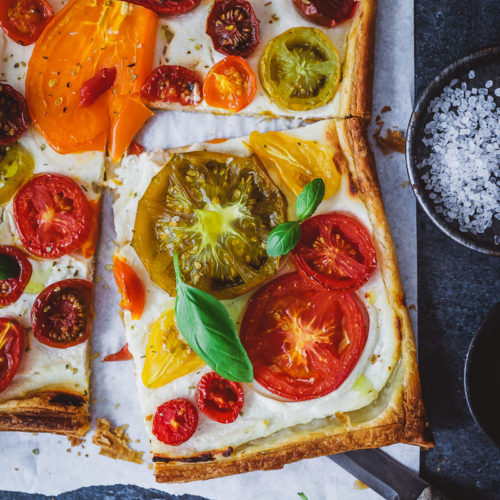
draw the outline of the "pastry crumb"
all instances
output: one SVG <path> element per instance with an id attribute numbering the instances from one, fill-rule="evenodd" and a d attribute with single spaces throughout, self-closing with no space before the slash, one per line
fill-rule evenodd
<path id="1" fill-rule="evenodd" d="M 120 426 L 112 429 L 111 424 L 106 418 L 101 418 L 97 420 L 97 428 L 91 441 L 100 447 L 99 454 L 107 456 L 115 459 L 119 459 L 142 464 L 143 460 L 142 457 L 143 453 L 129 448 L 128 444 L 131 440 L 126 433 L 127 425 Z"/>
<path id="2" fill-rule="evenodd" d="M 77 446 L 83 443 L 85 439 L 74 436 L 67 436 L 67 438 L 70 442 L 72 447 Z"/>
<path id="3" fill-rule="evenodd" d="M 362 490 L 370 488 L 364 483 L 359 480 L 355 480 L 353 484 L 355 490 Z"/>
<path id="4" fill-rule="evenodd" d="M 395 129 L 386 129 L 385 134 L 385 138 L 382 133 L 383 122 L 379 121 L 379 128 L 374 132 L 373 136 L 377 143 L 383 154 L 386 155 L 393 151 L 401 153 L 405 153 L 406 145 L 406 140 L 402 131 Z"/>

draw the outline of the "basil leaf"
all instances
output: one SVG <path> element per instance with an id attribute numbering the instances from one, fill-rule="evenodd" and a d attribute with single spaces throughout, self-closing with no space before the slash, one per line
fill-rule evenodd
<path id="1" fill-rule="evenodd" d="M 19 277 L 20 270 L 17 261 L 12 257 L 10 255 L 0 254 L 0 280 L 6 280 L 11 278 L 15 278 Z"/>
<path id="2" fill-rule="evenodd" d="M 296 202 L 296 212 L 298 220 L 302 221 L 308 218 L 315 212 L 325 195 L 325 185 L 322 178 L 315 178 L 305 186 L 301 193 L 298 196 Z"/>
<path id="3" fill-rule="evenodd" d="M 267 252 L 270 257 L 277 257 L 289 253 L 297 244 L 300 238 L 300 224 L 296 221 L 289 221 L 278 225 L 269 234 L 267 242 Z"/>
<path id="4" fill-rule="evenodd" d="M 180 272 L 177 254 L 174 254 L 174 265 L 176 277 L 177 293 L 175 304 L 175 313 L 177 326 L 186 341 L 199 357 L 204 361 L 217 373 L 228 380 L 239 382 L 253 382 L 253 367 L 239 338 L 234 324 L 223 304 L 211 295 L 201 290 L 184 283 Z"/>

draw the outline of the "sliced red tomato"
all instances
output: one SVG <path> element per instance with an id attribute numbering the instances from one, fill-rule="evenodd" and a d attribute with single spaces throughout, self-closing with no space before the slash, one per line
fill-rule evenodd
<path id="1" fill-rule="evenodd" d="M 219 375 L 215 372 L 209 372 L 204 375 L 199 382 L 197 390 L 198 408 L 211 419 L 221 423 L 230 423 L 235 421 L 239 414 L 243 406 L 244 400 L 244 393 L 241 384 L 236 382 L 227 380 Z"/>
<path id="2" fill-rule="evenodd" d="M 0 318 L 0 394 L 9 385 L 18 368 L 24 347 L 24 340 L 25 334 L 21 325 L 16 320 L 5 318 Z"/>
<path id="3" fill-rule="evenodd" d="M 274 279 L 256 292 L 250 300 L 244 315 L 240 332 L 240 337 L 253 365 L 255 380 L 272 393 L 294 401 L 308 400 L 323 396 L 337 389 L 349 375 L 359 360 L 367 339 L 368 325 L 368 316 L 361 302 L 353 294 L 344 294 L 318 289 L 295 272 Z"/>
<path id="4" fill-rule="evenodd" d="M 122 309 L 130 311 L 134 320 L 140 319 L 145 305 L 145 290 L 141 281 L 135 272 L 130 266 L 125 259 L 116 254 L 113 257 L 113 271 L 115 280 L 121 294 L 122 298 L 120 302 Z"/>
<path id="5" fill-rule="evenodd" d="M 172 16 L 181 14 L 189 11 L 196 7 L 200 2 L 200 0 L 126 0 L 127 2 L 142 6 L 150 9 L 162 16 Z"/>
<path id="6" fill-rule="evenodd" d="M 99 97 L 112 87 L 116 78 L 117 71 L 115 67 L 103 68 L 96 73 L 96 75 L 83 83 L 79 90 L 80 96 L 79 107 L 88 107 Z"/>
<path id="7" fill-rule="evenodd" d="M 89 338 L 92 318 L 92 305 L 93 287 L 92 283 L 86 280 L 74 279 L 68 279 L 52 284 L 39 294 L 34 303 L 31 314 L 31 319 L 34 336 L 40 342 L 51 347 L 64 349 L 84 342 Z"/>
<path id="8" fill-rule="evenodd" d="M 292 0 L 298 11 L 308 20 L 322 26 L 329 27 L 333 27 L 351 19 L 356 13 L 360 3 L 359 0 Z"/>
<path id="9" fill-rule="evenodd" d="M 29 114 L 26 100 L 23 95 L 18 92 L 11 86 L 0 82 L 0 144 L 5 145 L 14 143 L 26 132 L 31 121 Z"/>
<path id="10" fill-rule="evenodd" d="M 229 56 L 224 59 L 213 66 L 209 71 L 205 79 L 203 90 L 204 97 L 208 105 L 218 108 L 225 109 L 232 112 L 238 112 L 245 108 L 254 98 L 257 88 L 256 78 L 254 73 L 248 63 L 242 58 L 238 56 Z"/>
<path id="11" fill-rule="evenodd" d="M 25 253 L 20 249 L 14 246 L 6 245 L 0 245 L 0 261 L 9 270 L 13 271 L 14 276 L 6 279 L 0 279 L 0 307 L 16 302 L 23 292 L 32 274 L 32 266 Z"/>
<path id="12" fill-rule="evenodd" d="M 68 177 L 56 174 L 41 174 L 35 176 L 20 189 L 14 199 L 14 217 L 20 238 L 25 248 L 34 255 L 44 258 L 56 258 L 71 253 L 80 247 L 87 239 L 91 233 L 93 215 L 91 206 L 83 190 L 78 184 Z"/>
<path id="13" fill-rule="evenodd" d="M 292 254 L 296 266 L 301 275 L 315 285 L 332 290 L 343 291 L 354 291 L 367 282 L 377 266 L 376 253 L 369 233 L 363 224 L 353 217 L 337 212 L 319 215 L 307 219 L 301 225 L 301 237 Z"/>
<path id="14" fill-rule="evenodd" d="M 134 359 L 128 348 L 128 343 L 125 343 L 123 347 L 118 351 L 116 353 L 110 354 L 106 356 L 103 358 L 103 362 L 122 361 Z"/>
<path id="15" fill-rule="evenodd" d="M 158 440 L 168 445 L 177 446 L 189 440 L 195 432 L 198 425 L 198 416 L 196 408 L 189 400 L 181 398 L 177 398 L 160 405 L 157 409 L 153 419 L 153 433 Z"/>
<path id="16" fill-rule="evenodd" d="M 130 155 L 140 155 L 144 150 L 144 146 L 143 146 L 135 141 L 131 141 L 130 145 L 127 152 Z"/>
<path id="17" fill-rule="evenodd" d="M 244 57 L 248 57 L 255 50 L 259 43 L 259 22 L 255 15 L 252 5 L 247 0 L 216 0 L 213 5 L 207 19 L 206 32 L 211 38 L 213 42 L 215 50 L 224 54 Z"/>
<path id="18" fill-rule="evenodd" d="M 22 45 L 30 45 L 36 41 L 45 27 L 54 15 L 52 6 L 45 0 L 3 0 L 0 4 L 0 25 L 8 36 L 14 41 Z"/>
<path id="19" fill-rule="evenodd" d="M 178 103 L 184 106 L 190 105 L 194 106 L 200 103 L 202 99 L 202 84 L 201 80 L 195 72 L 183 66 L 169 65 L 164 65 L 155 69 L 147 79 L 141 89 L 141 97 L 151 105 L 158 105 L 162 103 Z"/>

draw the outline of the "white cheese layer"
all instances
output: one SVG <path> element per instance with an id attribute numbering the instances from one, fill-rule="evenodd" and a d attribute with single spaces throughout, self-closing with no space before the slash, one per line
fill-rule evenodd
<path id="1" fill-rule="evenodd" d="M 370 321 L 368 340 L 360 359 L 353 371 L 338 389 L 327 395 L 313 400 L 301 402 L 285 402 L 279 400 L 256 383 L 245 385 L 245 403 L 241 415 L 232 424 L 220 424 L 199 413 L 199 426 L 193 437 L 180 446 L 172 447 L 159 442 L 152 434 L 151 418 L 160 404 L 177 397 L 187 398 L 195 402 L 196 387 L 203 373 L 210 370 L 206 367 L 179 378 L 159 389 L 149 389 L 143 385 L 141 377 L 150 325 L 165 311 L 174 307 L 174 299 L 152 282 L 135 251 L 130 244 L 138 203 L 153 177 L 169 158 L 165 151 L 126 157 L 117 172 L 117 178 L 110 183 L 117 196 L 114 206 L 117 240 L 121 253 L 135 270 L 147 290 L 146 303 L 142 319 L 133 321 L 127 311 L 124 316 L 128 343 L 135 360 L 138 390 L 143 412 L 154 453 L 172 456 L 188 456 L 205 451 L 237 446 L 298 424 L 304 424 L 316 419 L 334 415 L 338 412 L 349 412 L 366 406 L 376 399 L 379 391 L 384 387 L 399 357 L 399 346 L 394 313 L 389 303 L 384 283 L 378 269 L 358 293 L 368 310 Z M 371 225 L 366 208 L 361 201 L 348 192 L 347 179 L 343 179 L 342 186 L 338 192 L 319 206 L 318 213 L 339 210 L 354 215 L 371 231 Z M 192 146 L 191 150 L 203 149 L 242 155 L 250 154 L 243 143 L 247 138 L 229 140 L 220 144 L 199 144 Z M 319 123 L 288 133 L 327 144 L 325 133 L 327 123 Z M 238 328 L 247 301 L 254 291 L 224 303 Z M 293 265 L 289 263 L 281 269 L 280 273 L 290 271 Z"/>
<path id="2" fill-rule="evenodd" d="M 256 76 L 257 82 L 257 92 L 255 98 L 240 114 L 266 114 L 274 116 L 291 116 L 303 119 L 315 119 L 339 116 L 340 102 L 340 91 L 338 91 L 334 99 L 325 105 L 308 111 L 292 111 L 281 108 L 270 98 L 261 85 L 259 75 L 260 61 L 269 41 L 289 29 L 296 27 L 314 27 L 322 30 L 332 43 L 339 53 L 340 61 L 344 61 L 348 36 L 352 21 L 347 22 L 332 28 L 319 27 L 302 17 L 297 11 L 290 0 L 276 0 L 270 1 L 261 0 L 251 2 L 256 16 L 260 23 L 260 43 L 254 52 L 246 59 Z M 178 16 L 161 19 L 160 29 L 157 41 L 157 55 L 155 67 L 161 64 L 180 65 L 192 69 L 204 79 L 209 69 L 226 56 L 214 50 L 212 39 L 205 32 L 206 22 L 213 0 L 202 0 L 201 4 L 189 13 Z M 194 110 L 227 113 L 227 111 L 209 106 L 204 100 Z M 170 43 L 166 43 L 163 26 L 174 35 Z"/>

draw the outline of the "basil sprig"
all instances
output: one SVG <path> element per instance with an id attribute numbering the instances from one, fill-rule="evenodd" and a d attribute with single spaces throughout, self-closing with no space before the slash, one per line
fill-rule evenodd
<path id="1" fill-rule="evenodd" d="M 297 198 L 296 203 L 296 212 L 298 221 L 288 221 L 278 225 L 269 234 L 267 244 L 267 252 L 270 257 L 277 257 L 289 253 L 298 243 L 301 234 L 299 222 L 303 221 L 309 217 L 315 212 L 325 195 L 325 185 L 323 179 L 316 178 L 307 184 Z"/>
<path id="2" fill-rule="evenodd" d="M 179 266 L 178 256 L 175 252 L 174 258 L 177 292 L 175 304 L 175 314 L 177 326 L 186 341 L 201 359 L 205 362 L 217 373 L 228 380 L 239 382 L 253 382 L 253 367 L 248 356 L 239 339 L 235 325 L 223 304 L 211 295 L 183 282 Z"/>
<path id="3" fill-rule="evenodd" d="M 17 278 L 19 275 L 19 267 L 15 259 L 9 255 L 0 254 L 0 281 L 6 280 L 12 278 Z"/>

